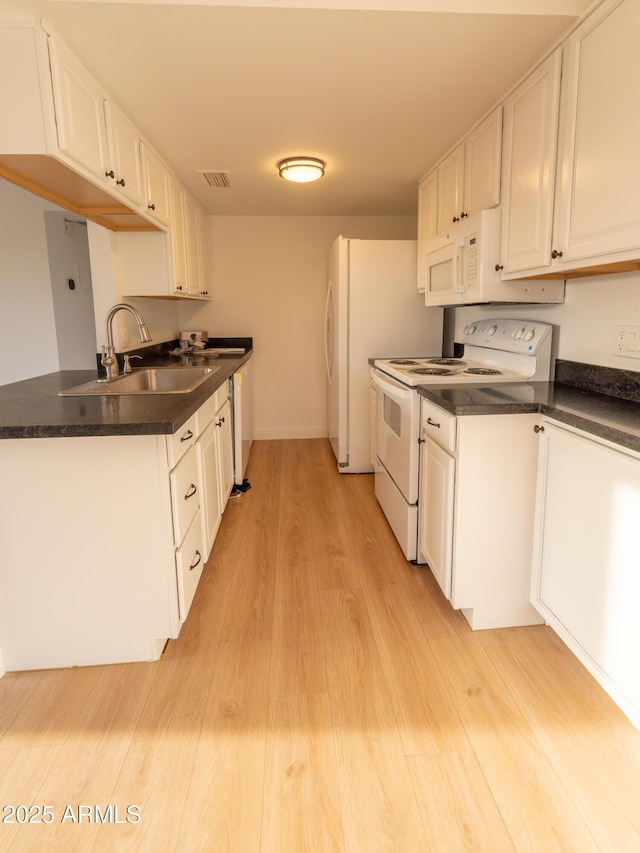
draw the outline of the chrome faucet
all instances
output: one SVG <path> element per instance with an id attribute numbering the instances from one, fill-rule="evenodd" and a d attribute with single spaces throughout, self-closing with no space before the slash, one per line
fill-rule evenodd
<path id="1" fill-rule="evenodd" d="M 152 340 L 149 330 L 139 312 L 132 305 L 125 303 L 119 303 L 110 308 L 107 314 L 105 326 L 106 346 L 102 346 L 102 353 L 101 364 L 105 367 L 108 379 L 116 378 L 119 374 L 119 369 L 117 357 L 113 341 L 113 319 L 116 313 L 121 310 L 126 310 L 132 314 L 136 321 L 141 342 L 146 343 Z"/>

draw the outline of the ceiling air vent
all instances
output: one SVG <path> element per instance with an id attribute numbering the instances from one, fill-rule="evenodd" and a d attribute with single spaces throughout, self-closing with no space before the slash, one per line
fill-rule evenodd
<path id="1" fill-rule="evenodd" d="M 200 174 L 208 186 L 219 189 L 230 188 L 232 187 L 231 177 L 229 172 L 224 170 L 197 170 L 197 173 Z"/>

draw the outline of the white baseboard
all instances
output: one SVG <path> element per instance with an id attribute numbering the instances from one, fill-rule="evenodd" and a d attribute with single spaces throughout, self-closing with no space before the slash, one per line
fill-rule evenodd
<path id="1" fill-rule="evenodd" d="M 254 429 L 253 440 L 273 440 L 296 439 L 305 439 L 328 438 L 327 427 L 291 428 L 282 427 L 284 428 L 274 428 Z"/>

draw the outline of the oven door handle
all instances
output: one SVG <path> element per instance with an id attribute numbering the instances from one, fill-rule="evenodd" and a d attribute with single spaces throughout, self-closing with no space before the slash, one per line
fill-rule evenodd
<path id="1" fill-rule="evenodd" d="M 373 377 L 376 387 L 398 401 L 411 399 L 412 395 L 416 393 L 414 389 L 401 384 L 390 377 L 384 376 L 378 372 L 374 372 Z"/>

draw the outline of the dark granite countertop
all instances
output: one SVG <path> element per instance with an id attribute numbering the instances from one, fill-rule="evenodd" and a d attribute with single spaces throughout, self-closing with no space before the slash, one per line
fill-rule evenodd
<path id="1" fill-rule="evenodd" d="M 621 446 L 640 452 L 640 402 L 581 388 L 557 381 L 549 382 L 446 385 L 420 385 L 417 390 L 424 397 L 449 412 L 458 416 L 540 413 Z"/>
<path id="2" fill-rule="evenodd" d="M 191 392 L 181 394 L 59 397 L 57 392 L 97 379 L 97 371 L 61 371 L 6 385 L 0 387 L 0 439 L 23 438 L 172 434 L 251 356 L 252 350 L 249 346 L 243 355 L 221 355 L 215 358 L 199 359 L 176 357 L 165 354 L 145 353 L 144 366 L 177 366 L 181 364 L 204 364 L 221 368 Z"/>

